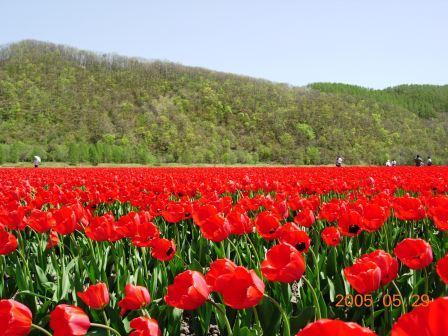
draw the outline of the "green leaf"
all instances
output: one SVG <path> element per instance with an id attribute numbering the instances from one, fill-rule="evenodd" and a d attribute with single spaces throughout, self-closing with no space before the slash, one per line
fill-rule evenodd
<path id="1" fill-rule="evenodd" d="M 71 271 L 79 259 L 75 258 L 71 260 L 67 267 L 63 267 L 62 272 L 62 273 L 61 294 L 59 300 L 63 300 L 66 296 L 71 288 L 70 275 Z"/>
<path id="2" fill-rule="evenodd" d="M 268 300 L 264 299 L 256 308 L 258 313 L 260 322 L 263 332 L 267 335 L 275 335 L 275 334 L 279 328 L 281 319 L 281 315 L 277 308 Z"/>

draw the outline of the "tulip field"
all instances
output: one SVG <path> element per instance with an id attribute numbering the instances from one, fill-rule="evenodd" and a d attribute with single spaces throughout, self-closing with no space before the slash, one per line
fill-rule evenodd
<path id="1" fill-rule="evenodd" d="M 337 167 L 127 168 L 0 168 L 0 336 L 45 335 L 120 335 L 143 336 L 171 335 L 314 336 L 366 336 L 381 335 L 404 336 L 448 336 L 448 167 Z"/>

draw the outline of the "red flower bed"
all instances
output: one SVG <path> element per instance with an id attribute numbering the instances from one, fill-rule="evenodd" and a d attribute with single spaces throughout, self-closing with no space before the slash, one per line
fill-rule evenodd
<path id="1" fill-rule="evenodd" d="M 387 335 L 448 335 L 442 316 L 447 298 L 448 206 L 448 167 L 286 168 L 247 168 L 0 169 L 0 335 L 28 335 L 32 329 L 56 335 L 84 335 L 91 329 L 102 328 L 113 334 L 150 335 L 178 335 L 182 325 L 186 324 L 199 335 L 207 333 L 212 324 L 223 335 Z"/>

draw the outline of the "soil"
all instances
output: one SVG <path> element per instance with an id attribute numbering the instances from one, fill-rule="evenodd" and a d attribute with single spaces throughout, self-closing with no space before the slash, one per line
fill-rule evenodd
<path id="1" fill-rule="evenodd" d="M 192 327 L 191 326 L 190 318 L 188 315 L 184 315 L 182 320 L 181 323 L 180 332 L 180 336 L 201 336 L 196 334 L 195 334 Z M 208 330 L 207 336 L 221 336 L 220 330 L 219 329 L 217 325 L 210 324 L 209 331 Z"/>

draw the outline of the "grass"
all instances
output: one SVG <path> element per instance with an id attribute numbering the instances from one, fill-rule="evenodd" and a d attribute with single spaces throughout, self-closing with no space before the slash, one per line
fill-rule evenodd
<path id="1" fill-rule="evenodd" d="M 130 163 L 102 163 L 95 165 L 88 163 L 71 164 L 66 162 L 44 162 L 38 167 L 43 168 L 85 168 L 106 167 L 110 168 L 143 167 L 330 167 L 334 166 L 333 164 L 323 165 L 288 165 L 264 163 L 250 164 L 212 164 L 194 163 L 190 164 L 172 163 L 146 164 Z M 18 162 L 16 163 L 6 163 L 0 164 L 0 168 L 33 168 L 33 162 Z"/>

